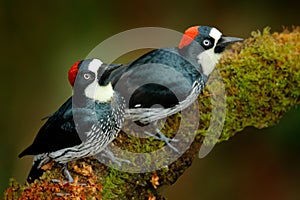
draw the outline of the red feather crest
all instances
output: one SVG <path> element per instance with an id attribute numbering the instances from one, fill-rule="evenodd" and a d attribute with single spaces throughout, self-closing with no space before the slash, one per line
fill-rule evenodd
<path id="1" fill-rule="evenodd" d="M 188 28 L 185 32 L 178 47 L 181 49 L 185 46 L 188 46 L 195 38 L 199 33 L 198 29 L 199 27 L 199 26 L 195 26 Z"/>
<path id="2" fill-rule="evenodd" d="M 81 61 L 77 61 L 69 70 L 68 73 L 68 79 L 71 85 L 74 86 L 74 84 L 78 71 L 78 66 Z"/>

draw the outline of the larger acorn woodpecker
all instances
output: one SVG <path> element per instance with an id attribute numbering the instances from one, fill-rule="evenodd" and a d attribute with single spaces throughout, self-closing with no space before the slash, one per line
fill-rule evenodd
<path id="1" fill-rule="evenodd" d="M 146 124 L 150 123 L 174 114 L 184 109 L 193 103 L 197 98 L 205 86 L 210 74 L 214 69 L 227 45 L 242 40 L 241 38 L 231 37 L 224 36 L 220 31 L 213 27 L 201 26 L 193 26 L 186 30 L 178 46 L 179 47 L 157 49 L 149 52 L 132 62 L 117 69 L 111 73 L 113 87 L 128 101 L 128 108 L 126 111 L 126 118 Z M 168 145 L 170 140 L 167 137 L 166 139 L 158 129 L 157 132 Z"/>
<path id="2" fill-rule="evenodd" d="M 34 160 L 32 168 L 27 179 L 30 183 L 43 174 L 42 166 L 53 160 L 62 165 L 64 174 L 69 181 L 73 181 L 72 177 L 69 172 L 66 165 L 69 161 L 97 154 L 103 150 L 117 135 L 120 130 L 124 119 L 125 107 L 125 101 L 118 93 L 114 91 L 110 81 L 107 79 L 111 71 L 120 65 L 109 65 L 103 64 L 99 59 L 91 59 L 77 62 L 73 65 L 69 71 L 69 80 L 73 87 L 73 96 L 68 99 L 54 114 L 50 116 L 44 125 L 42 126 L 32 144 L 21 153 L 19 157 L 27 155 L 34 155 Z"/>
<path id="3" fill-rule="evenodd" d="M 134 120 L 144 123 L 149 123 L 154 121 L 176 113 L 190 105 L 199 95 L 204 88 L 210 74 L 214 69 L 227 45 L 242 40 L 241 38 L 223 36 L 221 32 L 215 28 L 204 26 L 193 26 L 186 30 L 178 46 L 179 47 L 157 49 L 147 53 L 131 63 L 117 69 L 111 73 L 113 88 L 124 96 L 129 103 L 128 117 Z M 161 105 L 161 108 L 152 108 L 153 105 Z"/>

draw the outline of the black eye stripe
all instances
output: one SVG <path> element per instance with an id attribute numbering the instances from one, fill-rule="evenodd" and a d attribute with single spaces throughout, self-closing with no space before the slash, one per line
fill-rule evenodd
<path id="1" fill-rule="evenodd" d="M 207 46 L 211 45 L 211 41 L 207 39 L 206 38 L 203 42 L 204 45 Z"/>
<path id="2" fill-rule="evenodd" d="M 202 41 L 202 45 L 201 43 L 202 46 L 205 50 L 208 49 L 212 48 L 214 45 L 214 41 L 216 41 L 212 38 L 204 38 Z"/>

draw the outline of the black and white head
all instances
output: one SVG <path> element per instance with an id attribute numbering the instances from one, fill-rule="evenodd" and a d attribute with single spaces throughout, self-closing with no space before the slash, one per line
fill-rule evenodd
<path id="1" fill-rule="evenodd" d="M 225 36 L 217 29 L 213 27 L 203 26 L 194 26 L 187 29 L 184 34 L 178 47 L 180 50 L 187 49 L 194 47 L 196 54 L 198 64 L 200 64 L 202 68 L 203 73 L 207 76 L 211 73 L 218 62 L 227 45 L 236 42 L 244 40 L 236 37 L 229 37 Z M 195 47 L 196 44 L 196 49 Z"/>
<path id="2" fill-rule="evenodd" d="M 111 72 L 120 65 L 108 65 L 104 63 L 98 59 L 88 59 L 86 60 L 78 61 L 71 67 L 69 71 L 68 76 L 69 81 L 73 88 L 73 95 L 80 97 L 84 97 L 101 103 L 110 102 L 114 95 L 114 91 L 111 82 L 106 80 Z"/>

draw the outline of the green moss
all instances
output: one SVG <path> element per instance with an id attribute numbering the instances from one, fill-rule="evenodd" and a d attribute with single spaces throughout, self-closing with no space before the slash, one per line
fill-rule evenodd
<path id="1" fill-rule="evenodd" d="M 270 34 L 270 28 L 265 28 L 262 33 L 259 31 L 252 33 L 252 37 L 246 40 L 241 44 L 237 44 L 232 47 L 232 51 L 227 52 L 222 59 L 218 67 L 221 72 L 225 84 L 227 99 L 227 114 L 225 120 L 225 125 L 221 136 L 220 141 L 227 140 L 236 133 L 248 126 L 253 126 L 257 128 L 262 128 L 275 125 L 283 115 L 286 112 L 298 104 L 300 100 L 299 96 L 300 90 L 300 39 L 299 28 L 294 28 L 291 33 L 286 30 L 282 34 L 276 33 Z"/>
<path id="2" fill-rule="evenodd" d="M 116 199 L 117 197 L 121 197 L 119 198 L 123 197 L 121 196 L 123 192 L 122 191 L 127 188 L 125 188 L 126 180 L 128 178 L 128 174 L 119 172 L 119 171 L 112 169 L 108 170 L 110 171 L 109 175 L 106 178 L 103 184 L 103 194 L 104 194 L 103 198 L 106 199 Z"/>

